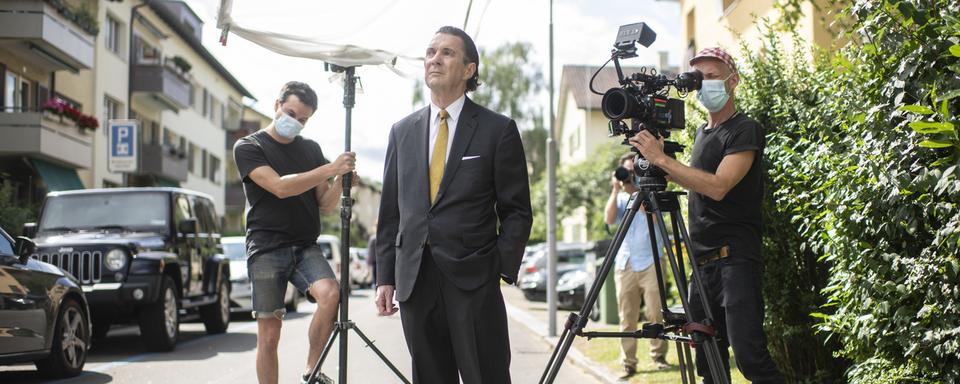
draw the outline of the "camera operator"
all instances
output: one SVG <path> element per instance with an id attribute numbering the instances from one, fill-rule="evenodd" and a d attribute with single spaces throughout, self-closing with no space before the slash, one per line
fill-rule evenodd
<path id="1" fill-rule="evenodd" d="M 649 235 L 645 211 L 641 208 L 637 213 L 616 256 L 615 263 L 616 272 L 615 279 L 621 332 L 636 332 L 641 304 L 645 306 L 644 316 L 647 323 L 663 323 L 659 289 Z M 619 166 L 612 177 L 612 191 L 605 208 L 605 221 L 607 225 L 613 225 L 621 220 L 626 211 L 630 198 L 639 189 L 633 184 L 634 154 L 629 152 L 619 158 Z M 637 373 L 636 366 L 637 338 L 621 338 L 621 355 L 624 373 L 619 379 L 626 380 Z M 650 348 L 649 355 L 656 369 L 661 370 L 669 367 L 665 359 L 668 348 L 667 342 L 660 339 L 650 339 Z M 662 249 L 662 244 L 658 237 L 658 247 Z"/>
<path id="2" fill-rule="evenodd" d="M 734 91 L 740 80 L 735 63 L 729 54 L 720 48 L 709 48 L 700 51 L 689 63 L 703 74 L 702 87 L 697 95 L 698 100 L 709 112 L 708 122 L 697 130 L 689 167 L 664 154 L 663 141 L 644 129 L 629 140 L 650 163 L 664 170 L 672 181 L 690 190 L 688 205 L 689 224 L 693 258 L 700 266 L 702 280 L 714 318 L 720 355 L 729 377 L 729 346 L 733 347 L 737 365 L 745 378 L 754 383 L 784 383 L 783 379 L 769 354 L 763 329 L 764 307 L 761 291 L 761 225 L 762 181 L 761 160 L 765 142 L 763 129 L 755 120 L 737 111 L 734 101 Z M 690 289 L 691 320 L 698 321 L 704 318 L 703 300 L 695 289 Z M 697 371 L 702 377 L 709 372 L 702 347 L 696 350 Z M 703 383 L 712 383 L 708 377 Z"/>

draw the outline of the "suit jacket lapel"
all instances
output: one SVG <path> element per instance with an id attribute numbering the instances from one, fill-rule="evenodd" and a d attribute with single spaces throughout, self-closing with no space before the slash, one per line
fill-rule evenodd
<path id="1" fill-rule="evenodd" d="M 430 203 L 429 198 L 429 137 L 430 109 L 429 105 L 417 114 L 417 118 L 414 123 L 413 136 L 411 141 L 413 146 L 411 154 L 421 159 L 415 162 L 417 168 L 414 173 L 421 180 L 413 180 L 411 185 L 417 185 L 422 186 L 424 193 L 423 199 L 429 207 Z"/>
<path id="2" fill-rule="evenodd" d="M 462 158 L 476 130 L 477 126 L 476 116 L 477 114 L 476 105 L 469 98 L 465 98 L 464 105 L 459 118 L 443 175 L 437 197 L 436 202 L 439 202 L 443 197 L 445 190 L 451 181 L 459 166 Z"/>

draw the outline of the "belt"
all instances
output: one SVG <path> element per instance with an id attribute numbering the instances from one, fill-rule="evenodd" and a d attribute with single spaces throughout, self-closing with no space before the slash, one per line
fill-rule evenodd
<path id="1" fill-rule="evenodd" d="M 710 262 L 717 260 L 722 259 L 729 257 L 729 246 L 724 246 L 703 256 L 697 258 L 697 262 L 698 266 L 703 266 Z"/>

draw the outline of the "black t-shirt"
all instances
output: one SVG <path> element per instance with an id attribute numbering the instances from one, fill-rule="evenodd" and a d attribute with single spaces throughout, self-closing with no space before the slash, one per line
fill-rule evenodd
<path id="1" fill-rule="evenodd" d="M 765 143 L 763 128 L 759 123 L 742 113 L 738 113 L 729 120 L 711 129 L 705 129 L 705 125 L 698 128 L 691 158 L 691 166 L 710 173 L 715 173 L 724 156 L 745 151 L 756 151 L 756 155 L 749 170 L 740 182 L 731 189 L 720 202 L 705 195 L 690 191 L 688 201 L 688 210 L 691 242 L 694 256 L 698 257 L 708 252 L 714 252 L 725 245 L 730 247 L 730 255 L 760 261 L 761 239 L 761 210 L 763 187 L 761 163 L 763 150 Z"/>
<path id="2" fill-rule="evenodd" d="M 237 141 L 234 147 L 234 154 L 248 203 L 246 240 L 248 255 L 251 256 L 285 246 L 306 245 L 315 242 L 320 230 L 319 201 L 317 200 L 315 188 L 296 196 L 280 199 L 254 182 L 249 176 L 252 171 L 261 166 L 269 166 L 281 176 L 306 172 L 330 162 L 323 155 L 319 145 L 314 141 L 297 136 L 292 143 L 284 144 L 277 142 L 265 131 L 258 131 Z"/>

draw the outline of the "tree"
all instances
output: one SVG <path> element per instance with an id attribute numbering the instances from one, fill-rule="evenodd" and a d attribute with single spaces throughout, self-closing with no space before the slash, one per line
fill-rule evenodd
<path id="1" fill-rule="evenodd" d="M 545 169 L 547 132 L 544 127 L 542 106 L 537 98 L 543 87 L 544 80 L 538 64 L 529 60 L 533 53 L 531 43 L 516 42 L 503 44 L 491 51 L 480 50 L 480 86 L 470 97 L 477 103 L 514 119 L 520 129 L 527 160 L 531 184 L 536 183 L 542 176 Z"/>

